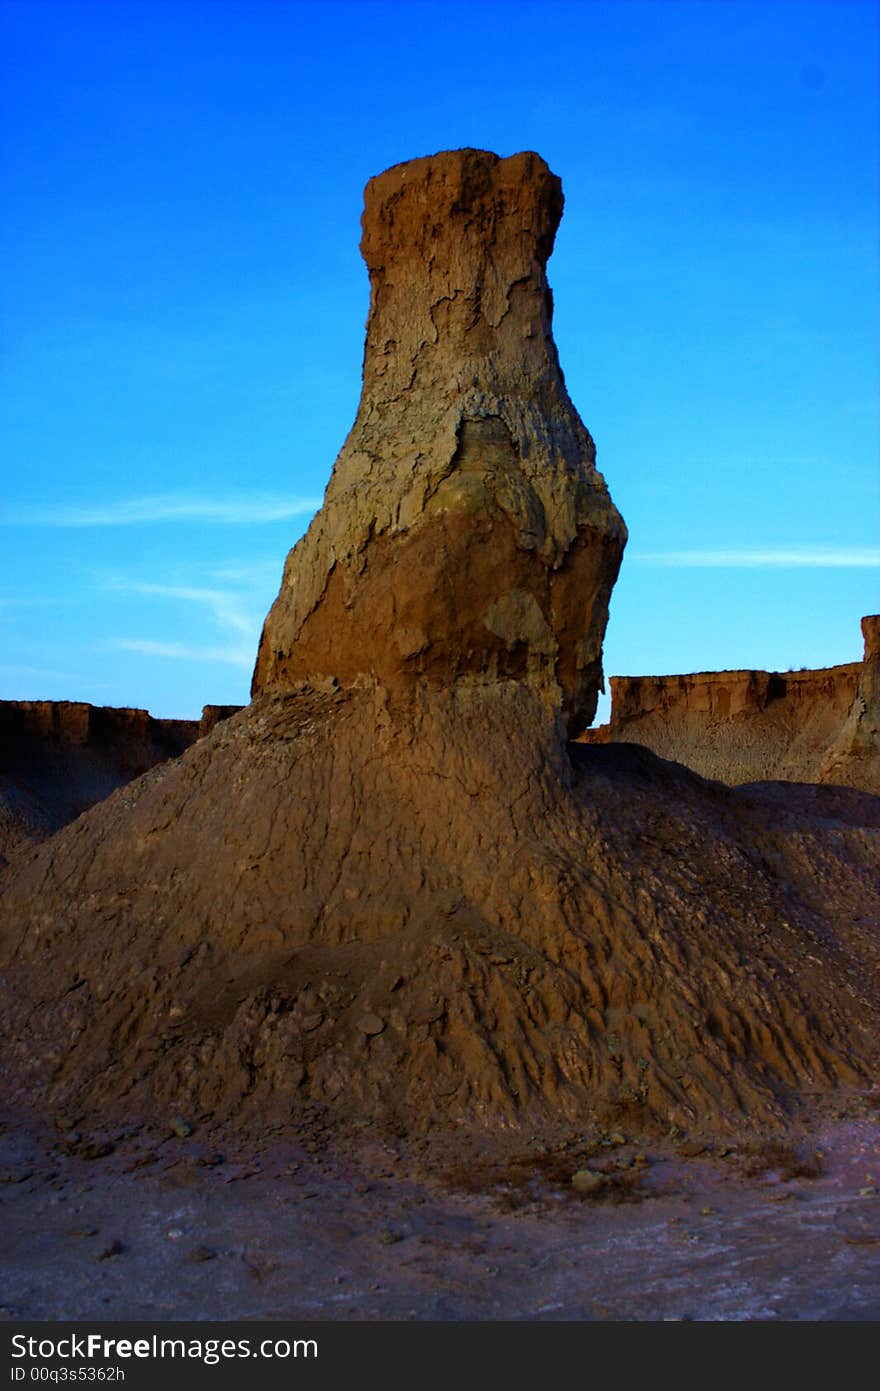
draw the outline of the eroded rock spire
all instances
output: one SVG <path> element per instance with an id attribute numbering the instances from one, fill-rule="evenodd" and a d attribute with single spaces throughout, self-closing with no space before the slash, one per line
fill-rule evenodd
<path id="1" fill-rule="evenodd" d="M 551 332 L 552 299 L 544 271 L 564 205 L 560 181 L 534 152 L 506 158 L 467 148 L 401 164 L 372 179 L 366 187 L 361 248 L 372 281 L 361 399 L 354 425 L 336 462 L 322 509 L 287 560 L 282 588 L 263 629 L 252 694 L 289 689 L 306 679 L 334 677 L 342 686 L 369 676 L 393 691 L 418 682 L 448 684 L 516 679 L 529 682 L 561 709 L 572 733 L 586 726 L 594 715 L 609 597 L 619 566 L 627 531 L 595 466 L 595 445 L 568 397 Z"/>

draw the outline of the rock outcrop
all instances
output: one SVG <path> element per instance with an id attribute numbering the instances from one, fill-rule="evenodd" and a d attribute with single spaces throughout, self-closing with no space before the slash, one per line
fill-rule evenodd
<path id="1" fill-rule="evenodd" d="M 216 725 L 238 713 L 243 707 L 239 705 L 209 705 L 204 705 L 198 728 L 198 738 L 204 737 L 214 729 Z"/>
<path id="2" fill-rule="evenodd" d="M 393 692 L 425 682 L 447 688 L 459 681 L 525 680 L 563 710 L 571 732 L 590 724 L 602 679 L 601 652 L 611 589 L 617 574 L 627 531 L 595 466 L 595 445 L 568 398 L 551 333 L 552 301 L 544 271 L 564 205 L 560 182 L 537 155 L 528 152 L 506 159 L 467 149 L 395 166 L 367 184 L 361 246 L 372 286 L 358 415 L 333 470 L 323 507 L 288 559 L 281 591 L 263 629 L 252 694 L 288 692 L 298 681 L 323 677 L 347 685 L 364 676 Z"/>
<path id="3" fill-rule="evenodd" d="M 291 556 L 260 646 L 251 705 L 75 821 L 7 873 L 0 913 L 0 1027 L 7 1098 L 71 1112 L 183 1113 L 199 1125 L 283 1126 L 317 1105 L 332 1122 L 387 1123 L 398 1133 L 478 1125 L 486 1145 L 502 1126 L 590 1131 L 615 1120 L 635 1133 L 677 1126 L 702 1133 L 784 1126 L 807 1094 L 867 1084 L 878 1054 L 876 800 L 852 794 L 846 806 L 794 812 L 704 780 L 643 750 L 567 743 L 594 705 L 607 600 L 625 533 L 593 464 L 593 445 L 565 395 L 552 343 L 544 267 L 562 205 L 558 182 L 539 158 L 461 151 L 395 168 L 368 185 L 363 245 L 373 284 L 362 405 L 318 518 Z"/>
<path id="4" fill-rule="evenodd" d="M 781 672 L 736 671 L 653 677 L 611 677 L 611 721 L 581 736 L 588 743 L 626 742 L 642 744 L 660 756 L 683 764 L 702 775 L 734 785 L 775 780 L 803 783 L 834 783 L 880 794 L 880 617 L 863 618 L 864 661 L 824 669 Z"/>
<path id="5" fill-rule="evenodd" d="M 196 739 L 199 727 L 196 721 L 155 719 L 142 709 L 91 706 L 83 702 L 0 701 L 0 862 L 21 849 L 42 840 L 123 785 L 162 762 L 183 752 Z"/>
<path id="6" fill-rule="evenodd" d="M 844 724 L 833 740 L 819 770 L 819 782 L 841 784 L 880 794 L 880 614 L 862 617 L 861 628 L 864 640 L 864 655 L 860 670 L 854 700 Z"/>

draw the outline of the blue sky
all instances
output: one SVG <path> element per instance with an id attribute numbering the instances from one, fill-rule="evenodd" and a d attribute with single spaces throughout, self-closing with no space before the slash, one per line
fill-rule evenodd
<path id="1" fill-rule="evenodd" d="M 859 616 L 879 609 L 880 475 L 878 468 L 878 8 L 867 0 L 682 0 L 481 0 L 459 4 L 197 0 L 3 0 L 0 9 L 2 162 L 0 492 L 0 696 L 143 705 L 159 715 L 196 715 L 203 703 L 245 701 L 261 620 L 277 590 L 284 557 L 312 516 L 356 409 L 369 285 L 357 248 L 363 183 L 391 163 L 457 146 L 539 151 L 563 181 L 567 207 L 548 272 L 556 301 L 555 333 L 570 394 L 597 442 L 599 464 L 631 531 L 605 644 L 608 674 L 836 664 L 860 656 Z"/>

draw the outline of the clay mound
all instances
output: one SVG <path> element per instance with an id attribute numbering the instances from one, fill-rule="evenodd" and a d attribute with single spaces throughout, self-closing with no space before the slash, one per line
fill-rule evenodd
<path id="1" fill-rule="evenodd" d="M 422 692 L 402 718 L 376 689 L 259 700 L 184 755 L 113 797 L 40 849 L 8 887 L 4 900 L 6 1089 L 22 1100 L 38 1090 L 44 1105 L 120 1107 L 263 1125 L 296 1117 L 307 1101 L 327 1104 L 343 1117 L 390 1121 L 411 1131 L 450 1121 L 531 1125 L 555 1121 L 714 1129 L 779 1124 L 802 1093 L 864 1082 L 876 1049 L 877 890 L 873 870 L 878 831 L 769 809 L 632 747 L 587 748 L 559 741 L 532 693 L 513 682 L 491 694 Z"/>

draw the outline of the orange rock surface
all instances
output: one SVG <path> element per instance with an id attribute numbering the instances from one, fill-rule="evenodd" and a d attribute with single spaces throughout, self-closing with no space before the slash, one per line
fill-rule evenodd
<path id="1" fill-rule="evenodd" d="M 628 742 L 642 744 L 662 757 L 682 763 L 704 776 L 736 785 L 761 781 L 837 784 L 879 794 L 880 787 L 880 617 L 863 617 L 864 661 L 824 669 L 781 672 L 731 671 L 669 676 L 611 677 L 612 710 L 609 724 L 584 732 L 585 743 Z"/>

